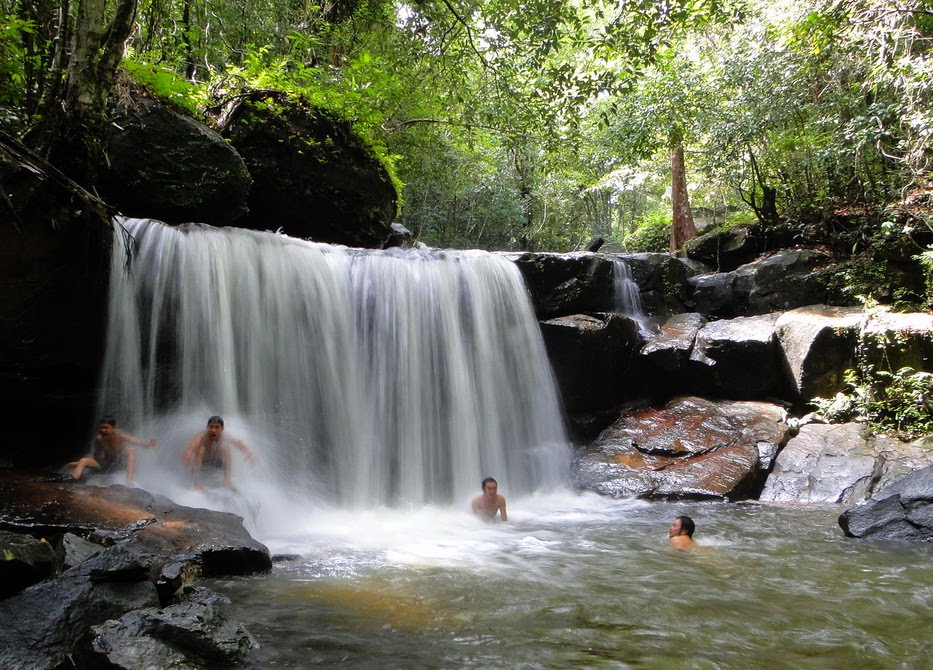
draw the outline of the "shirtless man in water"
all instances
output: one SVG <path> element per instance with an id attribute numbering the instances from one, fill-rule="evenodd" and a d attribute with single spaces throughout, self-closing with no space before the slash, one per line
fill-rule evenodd
<path id="1" fill-rule="evenodd" d="M 482 487 L 483 493 L 473 498 L 471 504 L 473 513 L 486 520 L 495 520 L 498 512 L 501 522 L 509 521 L 506 510 L 506 502 L 504 496 L 498 494 L 497 486 L 497 482 L 493 477 L 488 477 L 482 481 Z"/>
<path id="2" fill-rule="evenodd" d="M 672 547 L 676 549 L 691 549 L 700 546 L 693 540 L 693 536 L 695 529 L 695 524 L 691 517 L 685 515 L 681 515 L 676 517 L 669 531 L 669 540 Z"/>
<path id="3" fill-rule="evenodd" d="M 113 416 L 107 415 L 100 419 L 97 436 L 95 438 L 92 453 L 76 461 L 67 464 L 66 468 L 72 471 L 73 479 L 80 479 L 88 468 L 106 473 L 112 470 L 119 464 L 125 462 L 127 474 L 126 482 L 128 486 L 134 486 L 135 456 L 135 449 L 131 445 L 153 448 L 157 446 L 156 440 L 145 441 L 117 429 L 116 420 Z"/>
<path id="4" fill-rule="evenodd" d="M 202 464 L 222 468 L 224 477 L 223 485 L 235 491 L 231 478 L 230 445 L 234 446 L 242 452 L 247 462 L 253 463 L 255 459 L 253 452 L 241 441 L 233 437 L 223 436 L 224 426 L 223 418 L 215 415 L 209 418 L 207 424 L 207 429 L 195 435 L 182 454 L 182 462 L 186 465 L 193 462 L 193 482 L 196 489 L 206 490 L 201 481 L 201 474 Z"/>

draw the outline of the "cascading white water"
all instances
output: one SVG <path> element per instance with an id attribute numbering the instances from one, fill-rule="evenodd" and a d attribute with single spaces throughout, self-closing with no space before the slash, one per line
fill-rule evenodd
<path id="1" fill-rule="evenodd" d="M 639 318 L 644 316 L 642 307 L 639 287 L 635 281 L 630 267 L 625 261 L 618 259 L 613 259 L 613 312 Z"/>
<path id="2" fill-rule="evenodd" d="M 168 429 L 200 413 L 196 430 L 213 413 L 227 415 L 227 431 L 247 433 L 274 480 L 350 506 L 450 502 L 478 492 L 480 478 L 491 474 L 516 495 L 563 482 L 568 468 L 569 450 L 558 399 L 538 327 L 517 267 L 504 259 L 479 251 L 447 252 L 415 250 L 365 251 L 312 243 L 269 233 L 191 225 L 178 229 L 145 219 L 117 221 L 107 346 L 100 402 L 101 411 L 118 414 L 123 425 L 160 432 L 161 452 L 177 455 L 182 428 Z M 133 260 L 124 270 L 125 244 L 120 225 L 132 236 Z"/>

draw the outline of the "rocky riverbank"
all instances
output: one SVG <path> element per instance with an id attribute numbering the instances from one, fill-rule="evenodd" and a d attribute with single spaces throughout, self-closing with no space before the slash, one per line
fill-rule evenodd
<path id="1" fill-rule="evenodd" d="M 268 549 L 248 535 L 239 516 L 178 505 L 166 498 L 122 486 L 99 487 L 6 471 L 0 473 L 0 573 L 7 598 L 0 602 L 0 667 L 29 669 L 166 667 L 183 668 L 233 664 L 257 644 L 247 630 L 228 618 L 229 601 L 196 584 L 200 578 L 269 572 L 272 564 Z"/>

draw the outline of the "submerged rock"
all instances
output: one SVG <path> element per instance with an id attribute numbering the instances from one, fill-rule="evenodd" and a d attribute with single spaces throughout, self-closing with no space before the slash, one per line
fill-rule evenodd
<path id="1" fill-rule="evenodd" d="M 712 401 L 694 397 L 674 399 L 662 409 L 644 409 L 626 413 L 585 450 L 575 466 L 575 480 L 580 487 L 608 495 L 671 498 L 723 499 L 736 500 L 755 496 L 765 472 L 763 462 L 770 460 L 785 442 L 787 431 L 784 409 L 772 404 L 757 402 Z"/>

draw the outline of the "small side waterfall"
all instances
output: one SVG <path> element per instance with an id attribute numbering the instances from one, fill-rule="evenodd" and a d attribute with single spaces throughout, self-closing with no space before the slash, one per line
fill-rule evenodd
<path id="1" fill-rule="evenodd" d="M 108 339 L 100 402 L 101 411 L 116 413 L 124 426 L 155 431 L 173 464 L 183 444 L 164 434 L 171 425 L 178 437 L 202 428 L 208 414 L 224 414 L 230 433 L 247 434 L 274 481 L 349 506 L 451 502 L 478 491 L 481 477 L 492 474 L 514 495 L 561 483 L 566 475 L 570 456 L 560 405 L 537 324 L 517 268 L 508 261 L 483 252 L 446 252 L 415 250 L 364 251 L 311 243 L 275 234 L 192 225 L 177 229 L 150 220 L 119 221 L 136 242 L 130 270 L 124 270 L 125 243 L 118 227 L 114 252 Z"/>
<path id="2" fill-rule="evenodd" d="M 613 259 L 613 311 L 637 318 L 644 318 L 640 295 L 640 289 L 634 280 L 630 266 L 625 261 L 618 259 Z"/>

